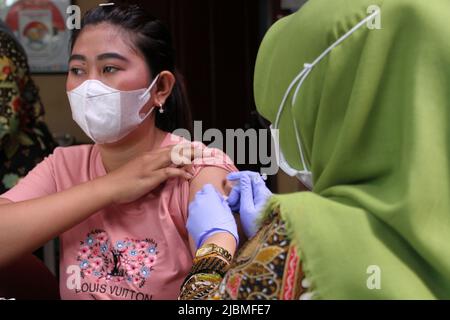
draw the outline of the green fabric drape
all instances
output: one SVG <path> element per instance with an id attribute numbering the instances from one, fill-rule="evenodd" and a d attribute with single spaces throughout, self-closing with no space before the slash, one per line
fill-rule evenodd
<path id="1" fill-rule="evenodd" d="M 288 162 L 297 169 L 302 169 L 291 120 L 296 121 L 314 182 L 314 191 L 273 196 L 267 209 L 278 206 L 303 259 L 305 271 L 312 283 L 317 299 L 441 299 L 450 298 L 450 128 L 450 2 L 445 0 L 310 0 L 296 13 L 277 22 L 266 35 L 259 52 L 255 72 L 254 90 L 258 111 L 273 123 L 285 90 L 294 77 L 302 70 L 304 63 L 310 63 L 334 42 L 367 16 L 368 6 L 377 5 L 381 10 L 381 29 L 361 28 L 336 48 L 314 68 L 302 87 L 294 106 L 289 99 L 280 120 L 280 144 Z M 379 271 L 381 289 L 368 287 L 373 277 L 373 266 Z"/>

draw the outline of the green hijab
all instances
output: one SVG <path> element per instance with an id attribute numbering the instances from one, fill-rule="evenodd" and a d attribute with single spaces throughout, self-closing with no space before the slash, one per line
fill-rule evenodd
<path id="1" fill-rule="evenodd" d="M 310 0 L 300 11 L 277 22 L 266 35 L 259 52 L 256 66 L 254 85 L 256 103 L 260 113 L 273 123 L 285 90 L 306 63 L 310 63 L 334 42 L 367 16 L 367 7 L 375 4 L 381 8 L 381 29 L 360 28 L 315 66 L 301 88 L 294 106 L 288 101 L 280 121 L 280 144 L 287 161 L 297 169 L 302 169 L 292 123 L 296 121 L 308 165 L 313 174 L 314 191 L 273 196 L 266 212 L 278 207 L 302 259 L 306 275 L 312 283 L 316 299 L 450 299 L 450 31 L 450 2 L 446 0 Z M 380 289 L 370 287 L 378 274 L 380 281 Z"/>

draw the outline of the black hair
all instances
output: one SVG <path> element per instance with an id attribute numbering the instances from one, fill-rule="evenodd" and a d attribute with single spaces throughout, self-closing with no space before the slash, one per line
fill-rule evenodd
<path id="1" fill-rule="evenodd" d="M 81 28 L 72 33 L 71 50 L 83 28 L 89 25 L 97 25 L 101 23 L 108 23 L 114 26 L 120 27 L 130 35 L 130 39 L 135 47 L 142 53 L 146 60 L 148 66 L 154 76 L 163 71 L 170 71 L 175 75 L 176 81 L 171 93 L 164 106 L 164 113 L 156 112 L 156 125 L 159 129 L 170 132 L 182 127 L 192 133 L 192 121 L 191 114 L 183 82 L 181 75 L 177 72 L 175 64 L 175 54 L 170 33 L 163 23 L 146 12 L 137 5 L 114 4 L 116 5 L 100 6 L 87 11 L 81 22 Z"/>

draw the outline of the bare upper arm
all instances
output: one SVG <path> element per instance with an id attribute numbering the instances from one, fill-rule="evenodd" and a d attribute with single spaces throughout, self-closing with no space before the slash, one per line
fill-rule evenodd
<path id="1" fill-rule="evenodd" d="M 196 193 L 206 184 L 212 184 L 221 194 L 228 195 L 231 190 L 229 183 L 227 181 L 226 177 L 229 172 L 224 169 L 216 167 L 206 167 L 201 170 L 195 178 L 191 181 L 190 185 L 189 200 L 189 204 L 194 198 Z"/>

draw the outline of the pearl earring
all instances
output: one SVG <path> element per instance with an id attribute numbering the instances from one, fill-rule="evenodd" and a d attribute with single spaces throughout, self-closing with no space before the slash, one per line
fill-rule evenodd
<path id="1" fill-rule="evenodd" d="M 159 113 L 161 114 L 165 113 L 164 112 L 163 104 L 160 103 L 159 105 L 160 109 L 159 107 Z"/>

